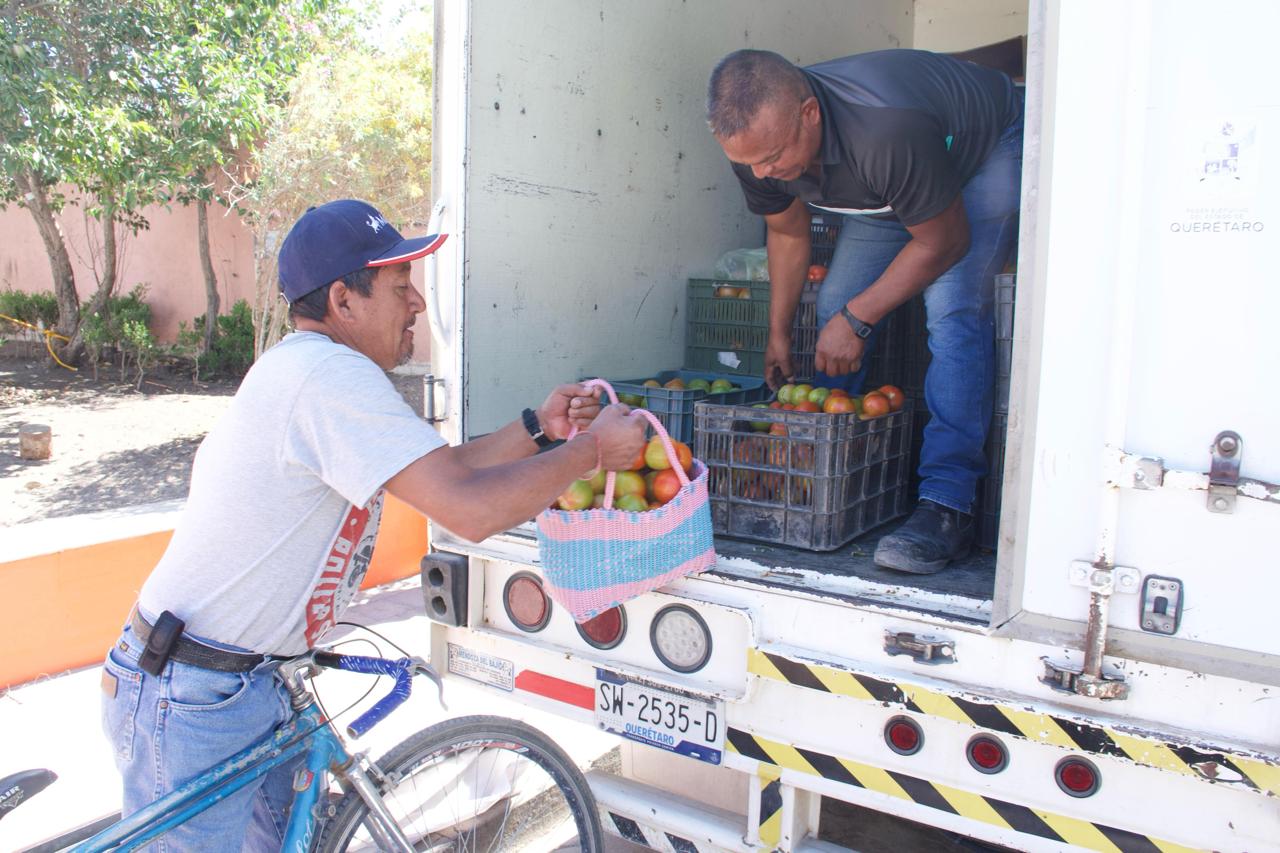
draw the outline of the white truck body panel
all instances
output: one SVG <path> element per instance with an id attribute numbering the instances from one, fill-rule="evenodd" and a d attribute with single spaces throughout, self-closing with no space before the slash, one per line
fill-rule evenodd
<path id="1" fill-rule="evenodd" d="M 1225 428 L 1244 436 L 1243 476 L 1280 481 L 1279 410 L 1265 355 L 1277 309 L 1275 220 L 1280 142 L 1271 45 L 1280 7 L 1241 0 L 1208 11 L 1197 3 L 1031 2 L 1029 18 L 1028 101 L 1014 363 L 1000 546 L 992 593 L 976 597 L 739 557 L 624 605 L 630 633 L 611 651 L 591 649 L 559 608 L 537 634 L 516 629 L 502 607 L 502 586 L 513 573 L 539 570 L 529 527 L 471 545 L 435 527 L 434 546 L 469 558 L 466 625 L 433 629 L 432 659 L 469 655 L 454 671 L 591 725 L 597 667 L 723 702 L 732 737 L 719 768 L 634 745 L 627 780 L 602 781 L 597 793 L 608 812 L 645 825 L 645 838 L 702 838 L 692 849 L 824 849 L 811 838 L 821 794 L 1019 848 L 1280 850 L 1279 641 L 1267 617 L 1279 583 L 1270 569 L 1280 536 L 1276 504 L 1240 496 L 1231 515 L 1206 510 L 1210 441 Z M 451 239 L 438 260 L 436 366 L 446 379 L 445 433 L 454 441 L 499 427 L 556 382 L 587 375 L 628 376 L 681 363 L 685 278 L 706 274 L 723 250 L 760 243 L 760 220 L 750 215 L 701 114 L 707 72 L 721 55 L 740 46 L 770 47 L 799 62 L 888 47 L 954 48 L 964 4 L 940 2 L 701 2 L 497 4 L 442 0 L 438 5 L 437 186 Z M 1127 699 L 1105 702 L 1045 685 L 1045 662 L 1081 668 L 1092 564 L 1179 579 L 1187 595 L 1180 628 L 1171 638 L 1141 629 L 1137 596 L 1119 586 L 1111 601 L 1105 670 L 1130 686 Z M 671 601 L 696 608 L 715 637 L 710 663 L 692 676 L 665 670 L 651 648 L 648 622 Z M 1107 782 L 1098 796 L 1071 799 L 1052 782 L 1056 762 L 1087 755 Z M 886 635 L 923 633 L 954 644 L 953 661 L 937 667 L 885 652 Z M 981 776 L 962 757 L 975 732 L 996 736 L 1010 749 L 1009 771 Z M 929 748 L 905 757 L 886 749 L 882 729 L 895 714 L 920 723 Z M 1164 459 L 1164 488 L 1137 489 L 1122 454 Z M 991 42 L 1009 35 L 997 1 L 973 7 L 990 21 Z M 706 803 L 702 820 L 670 805 L 676 795 Z M 1231 121 L 1233 158 L 1213 134 Z M 781 791 L 777 815 L 766 814 L 772 785 Z M 745 823 L 734 845 L 734 812 Z"/>

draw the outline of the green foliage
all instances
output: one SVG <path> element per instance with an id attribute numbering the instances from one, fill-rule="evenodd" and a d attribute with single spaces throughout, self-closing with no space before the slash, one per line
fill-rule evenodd
<path id="1" fill-rule="evenodd" d="M 30 293 L 7 289 L 0 292 L 0 313 L 31 324 L 52 328 L 57 320 L 58 307 L 55 295 L 49 291 Z M 0 327 L 8 325 L 12 328 L 11 324 L 0 323 Z"/>
<path id="2" fill-rule="evenodd" d="M 275 105 L 282 102 L 299 63 L 311 54 L 315 37 L 342 26 L 350 16 L 338 0 L 12 0 L 0 17 L 0 202 L 30 206 L 39 219 L 46 204 L 55 212 L 67 202 L 61 188 L 71 186 L 90 214 L 106 223 L 118 222 L 135 232 L 148 226 L 143 213 L 146 205 L 213 197 L 209 175 L 260 135 Z M 63 317 L 61 327 L 75 329 L 75 317 Z M 58 288 L 69 287 L 76 303 L 75 283 L 58 281 Z M 51 249 L 51 261 L 63 255 Z"/>
<path id="3" fill-rule="evenodd" d="M 140 371 L 154 361 L 156 342 L 150 330 L 152 316 L 151 307 L 145 302 L 146 286 L 141 284 L 134 287 L 127 296 L 109 298 L 102 311 L 90 313 L 86 310 L 82 323 L 82 333 L 85 345 L 95 366 L 109 347 L 120 355 L 122 372 L 126 367 L 131 358 L 137 363 Z"/>
<path id="4" fill-rule="evenodd" d="M 214 335 L 209 352 L 198 355 L 206 319 L 205 315 L 197 316 L 189 329 L 185 322 L 181 323 L 176 349 L 180 355 L 196 359 L 197 375 L 211 376 L 216 375 L 240 377 L 246 373 L 254 361 L 254 328 L 252 314 L 249 304 L 243 299 L 236 302 L 229 313 L 218 316 Z"/>
<path id="5" fill-rule="evenodd" d="M 431 5 L 405 3 L 394 20 L 386 16 L 376 37 L 332 36 L 320 43 L 313 58 L 301 67 L 286 105 L 276 110 L 253 153 L 248 179 L 235 188 L 239 205 L 255 229 L 257 353 L 267 349 L 286 325 L 283 301 L 278 297 L 275 258 L 281 236 L 309 206 L 342 197 L 362 198 L 372 203 L 400 230 L 422 228 L 429 220 L 431 197 L 433 56 Z"/>

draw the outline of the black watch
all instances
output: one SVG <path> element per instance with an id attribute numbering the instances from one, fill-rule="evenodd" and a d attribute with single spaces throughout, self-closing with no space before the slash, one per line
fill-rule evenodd
<path id="1" fill-rule="evenodd" d="M 545 448 L 549 446 L 554 442 L 546 435 L 540 424 L 536 414 L 532 409 L 525 408 L 521 415 L 523 424 L 526 429 L 538 448 Z"/>
<path id="2" fill-rule="evenodd" d="M 864 322 L 853 315 L 846 306 L 842 306 L 840 310 L 841 315 L 846 319 L 856 336 L 862 339 L 868 338 L 873 330 L 873 325 Z"/>

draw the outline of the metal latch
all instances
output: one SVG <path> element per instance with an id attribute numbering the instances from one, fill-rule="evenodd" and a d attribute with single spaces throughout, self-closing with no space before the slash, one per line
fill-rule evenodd
<path id="1" fill-rule="evenodd" d="M 432 374 L 428 374 L 423 376 L 423 397 L 424 419 L 428 422 L 434 424 L 444 422 L 447 418 L 447 394 L 445 394 L 445 379 Z M 437 398 L 438 393 L 440 398 L 439 404 Z"/>
<path id="2" fill-rule="evenodd" d="M 1211 446 L 1211 461 L 1207 505 L 1210 512 L 1221 513 L 1230 513 L 1234 512 L 1240 477 L 1240 462 L 1243 450 L 1243 440 L 1236 432 L 1228 430 L 1219 433 Z"/>
<path id="3" fill-rule="evenodd" d="M 1101 699 L 1127 699 L 1128 688 L 1123 675 L 1117 674 L 1102 673 L 1098 676 L 1089 676 L 1067 664 L 1057 664 L 1045 658 L 1041 658 L 1046 670 L 1041 682 L 1052 688 L 1061 692 Z"/>
<path id="4" fill-rule="evenodd" d="M 956 662 L 954 641 L 928 635 L 918 635 L 913 632 L 900 632 L 886 631 L 884 647 L 887 654 L 891 656 L 900 655 L 908 655 L 917 662 L 932 665 Z"/>
<path id="5" fill-rule="evenodd" d="M 1150 575 L 1145 578 L 1142 590 L 1140 617 L 1140 623 L 1143 630 L 1167 635 L 1175 634 L 1178 630 L 1183 609 L 1184 585 L 1180 579 Z"/>

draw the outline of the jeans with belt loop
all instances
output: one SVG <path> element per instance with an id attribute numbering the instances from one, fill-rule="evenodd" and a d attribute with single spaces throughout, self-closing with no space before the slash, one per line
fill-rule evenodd
<path id="1" fill-rule="evenodd" d="M 156 677 L 140 669 L 137 661 L 144 647 L 127 625 L 104 661 L 102 722 L 123 779 L 123 813 L 126 817 L 276 729 L 292 716 L 286 689 L 275 675 L 280 661 L 269 658 L 250 671 L 240 673 L 209 670 L 170 660 Z M 166 834 L 147 847 L 148 851 L 279 851 L 292 798 L 292 776 L 302 757 L 291 766 L 282 766 Z"/>
<path id="2" fill-rule="evenodd" d="M 925 429 L 918 471 L 921 478 L 919 496 L 957 511 L 972 512 L 977 481 L 988 472 L 983 448 L 993 408 L 995 363 L 994 344 L 994 276 L 1002 271 L 1015 243 L 1020 199 L 1023 124 L 1021 115 L 1007 128 L 979 171 L 962 187 L 962 200 L 970 231 L 970 247 L 966 255 L 924 290 L 931 361 L 925 379 L 924 398 L 932 417 Z M 820 329 L 851 299 L 877 281 L 911 236 L 901 222 L 848 214 L 845 218 L 832 263 L 817 297 L 816 312 Z M 846 388 L 859 394 L 865 381 L 866 366 L 850 376 L 832 378 L 819 373 L 815 384 Z M 868 342 L 867 354 L 876 341 L 874 332 Z"/>

